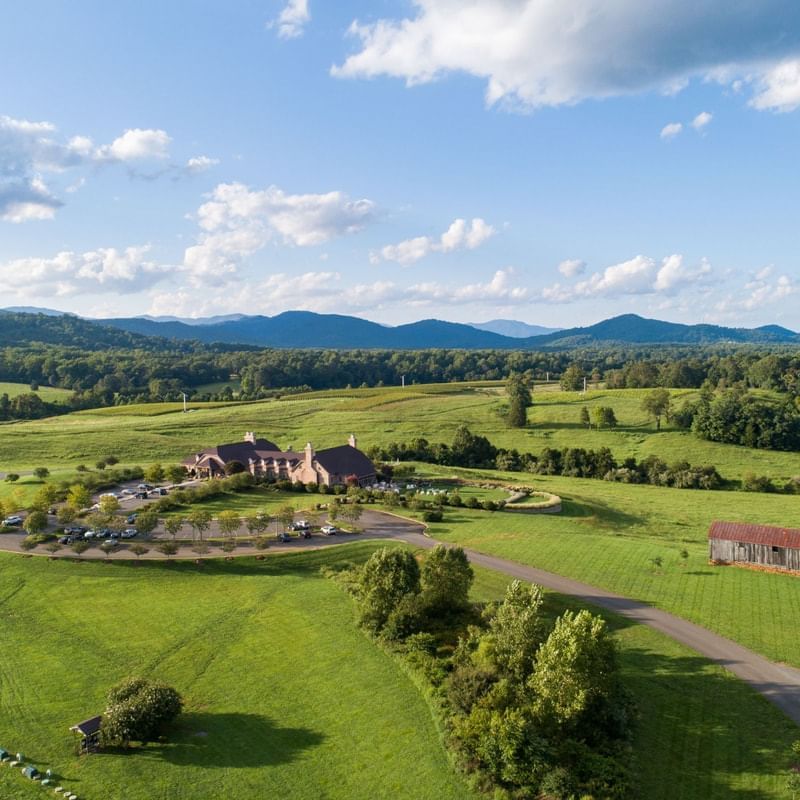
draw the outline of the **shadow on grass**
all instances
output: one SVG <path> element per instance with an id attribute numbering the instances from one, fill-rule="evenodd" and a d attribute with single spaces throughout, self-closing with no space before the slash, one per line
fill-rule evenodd
<path id="1" fill-rule="evenodd" d="M 182 714 L 178 727 L 170 734 L 168 743 L 150 745 L 140 748 L 107 750 L 103 753 L 164 761 L 175 765 L 232 768 L 268 767 L 292 762 L 304 752 L 320 745 L 326 737 L 320 732 L 305 728 L 282 727 L 265 716 L 243 713 L 198 713 Z"/>
<path id="2" fill-rule="evenodd" d="M 639 713 L 634 737 L 641 796 L 654 800 L 670 800 L 675 797 L 708 800 L 735 798 L 739 800 L 766 800 L 776 797 L 772 778 L 788 769 L 791 741 L 797 737 L 797 728 L 776 709 L 739 681 L 713 667 L 703 657 L 667 655 L 642 648 L 627 647 L 620 651 L 624 683 L 635 699 Z M 795 687 L 773 685 L 761 688 L 776 692 L 796 691 Z"/>
<path id="3" fill-rule="evenodd" d="M 590 520 L 606 527 L 630 527 L 643 524 L 647 521 L 644 517 L 621 511 L 609 504 L 596 499 L 579 501 L 562 495 L 562 512 L 554 517 L 564 518 L 564 517 Z"/>

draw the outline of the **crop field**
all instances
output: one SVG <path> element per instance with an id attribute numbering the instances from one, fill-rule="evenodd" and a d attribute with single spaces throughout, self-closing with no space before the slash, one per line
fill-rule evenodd
<path id="1" fill-rule="evenodd" d="M 35 392 L 43 401 L 56 403 L 65 402 L 71 397 L 72 393 L 70 390 L 45 386 L 42 386 Z M 22 394 L 27 394 L 32 392 L 29 384 L 5 382 L 0 382 L 0 395 L 6 394 L 11 398 L 15 397 Z"/>
<path id="2" fill-rule="evenodd" d="M 321 551 L 227 562 L 136 564 L 50 560 L 0 554 L 0 619 L 5 650 L 0 666 L 0 746 L 22 751 L 41 768 L 50 768 L 81 798 L 152 800 L 231 797 L 248 798 L 474 798 L 450 764 L 429 706 L 394 658 L 384 653 L 355 627 L 352 602 L 338 585 L 319 576 L 319 566 L 342 560 L 362 561 L 378 544 L 363 542 Z M 718 668 L 653 632 L 609 615 L 620 650 L 624 678 L 640 710 L 633 743 L 634 764 L 642 796 L 652 800 L 720 800 L 736 796 L 781 800 L 789 744 L 798 730 L 764 700 Z M 174 684 L 186 698 L 186 711 L 165 743 L 77 759 L 68 726 L 101 710 L 106 688 L 128 674 L 142 674 Z M 10 769 L 0 768 L 0 795 L 6 800 L 33 800 L 43 793 Z M 477 600 L 501 597 L 508 578 L 479 568 L 474 593 Z M 558 614 L 572 602 L 549 593 L 547 612 Z"/>
<path id="3" fill-rule="evenodd" d="M 592 390 L 585 395 L 559 392 L 550 386 L 536 390 L 526 430 L 509 430 L 502 417 L 505 400 L 502 386 L 491 381 L 487 384 L 445 384 L 359 390 L 335 390 L 239 404 L 195 403 L 191 414 L 183 414 L 181 403 L 122 406 L 0 427 L 0 468 L 30 468 L 43 461 L 64 465 L 91 462 L 108 453 L 110 446 L 124 463 L 180 460 L 193 451 L 217 443 L 240 440 L 245 430 L 253 430 L 283 447 L 300 447 L 309 439 L 319 448 L 340 444 L 351 431 L 357 434 L 361 448 L 422 436 L 432 441 L 451 441 L 458 426 L 466 423 L 473 431 L 487 436 L 496 445 L 537 453 L 544 447 L 580 446 L 590 448 L 609 447 L 618 458 L 656 454 L 670 462 L 685 459 L 696 465 L 714 464 L 725 478 L 740 478 L 746 471 L 769 475 L 780 482 L 800 473 L 800 455 L 705 442 L 665 424 L 658 433 L 639 408 L 645 390 Z M 612 405 L 620 422 L 617 430 L 588 430 L 579 423 L 580 405 Z M 678 389 L 674 393 L 677 405 L 693 393 Z"/>

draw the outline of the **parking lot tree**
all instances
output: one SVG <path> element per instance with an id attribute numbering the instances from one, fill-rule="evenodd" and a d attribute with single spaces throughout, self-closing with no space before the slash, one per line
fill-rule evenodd
<path id="1" fill-rule="evenodd" d="M 178 551 L 179 547 L 177 543 L 173 541 L 163 541 L 158 544 L 156 548 L 158 551 L 164 555 L 169 556 L 175 555 Z"/>
<path id="2" fill-rule="evenodd" d="M 288 504 L 280 507 L 275 516 L 277 523 L 285 529 L 290 526 L 294 519 L 295 510 L 293 506 Z"/>
<path id="3" fill-rule="evenodd" d="M 159 463 L 154 463 L 145 469 L 144 476 L 145 481 L 152 483 L 158 483 L 164 480 L 164 467 Z"/>
<path id="4" fill-rule="evenodd" d="M 392 612 L 406 595 L 420 593 L 420 574 L 419 565 L 411 552 L 397 548 L 381 548 L 373 553 L 362 568 L 359 579 L 360 611 L 360 620 L 362 625 L 374 633 L 380 633 Z"/>
<path id="5" fill-rule="evenodd" d="M 91 493 L 89 489 L 81 484 L 75 484 L 68 488 L 67 497 L 67 504 L 77 511 L 87 508 L 91 505 Z"/>
<path id="6" fill-rule="evenodd" d="M 158 524 L 158 517 L 153 511 L 147 511 L 137 515 L 135 523 L 135 526 L 139 533 L 146 535 L 151 534 Z"/>
<path id="7" fill-rule="evenodd" d="M 127 522 L 125 517 L 118 515 L 112 515 L 107 523 L 109 528 L 113 531 L 120 533 L 125 530 L 128 526 Z"/>
<path id="8" fill-rule="evenodd" d="M 19 474 L 15 473 L 11 472 L 13 473 L 7 473 L 4 480 L 11 483 L 16 482 L 20 478 Z"/>
<path id="9" fill-rule="evenodd" d="M 254 543 L 255 547 L 259 550 L 266 550 L 269 546 L 269 541 L 267 537 L 259 535 L 255 538 Z"/>
<path id="10" fill-rule="evenodd" d="M 196 553 L 198 555 L 204 555 L 210 553 L 210 548 L 208 544 L 204 542 L 198 542 L 191 547 L 192 552 Z"/>
<path id="11" fill-rule="evenodd" d="M 183 526 L 185 521 L 182 517 L 176 516 L 166 517 L 164 524 L 165 531 L 172 537 L 173 541 Z"/>
<path id="12" fill-rule="evenodd" d="M 202 541 L 203 535 L 209 528 L 213 517 L 209 511 L 197 509 L 193 511 L 187 516 L 186 520 L 192 529 L 194 536 L 198 538 Z"/>
<path id="13" fill-rule="evenodd" d="M 62 549 L 63 546 L 57 541 L 52 541 L 47 544 L 45 549 L 52 554 L 54 554 Z"/>
<path id="14" fill-rule="evenodd" d="M 230 510 L 224 510 L 217 515 L 217 520 L 220 532 L 226 537 L 234 536 L 241 526 L 242 521 L 240 516 L 236 511 Z"/>
<path id="15" fill-rule="evenodd" d="M 182 465 L 178 464 L 170 464 L 165 469 L 165 476 L 168 481 L 173 484 L 178 484 L 183 482 L 187 476 L 186 468 Z"/>
<path id="16" fill-rule="evenodd" d="M 77 540 L 70 545 L 72 551 L 79 555 L 87 551 L 91 546 L 89 542 L 84 540 Z"/>
<path id="17" fill-rule="evenodd" d="M 339 516 L 353 526 L 357 524 L 363 513 L 363 509 L 361 505 L 354 502 L 349 503 L 338 506 L 339 512 Z"/>
<path id="18" fill-rule="evenodd" d="M 39 543 L 38 539 L 28 536 L 21 540 L 20 545 L 21 548 L 26 551 L 29 551 L 37 547 Z"/>
<path id="19" fill-rule="evenodd" d="M 99 501 L 99 505 L 101 513 L 109 517 L 115 513 L 121 507 L 118 499 L 111 495 L 103 495 Z"/>
<path id="20" fill-rule="evenodd" d="M 423 597 L 428 607 L 438 611 L 456 610 L 466 607 L 470 588 L 474 577 L 474 572 L 462 547 L 449 548 L 439 544 L 427 555 L 421 570 L 421 582 Z"/>
<path id="21" fill-rule="evenodd" d="M 49 476 L 50 472 L 48 468 L 43 466 L 39 466 L 41 467 L 36 467 L 33 471 L 34 476 L 39 480 L 43 480 Z"/>
<path id="22" fill-rule="evenodd" d="M 30 510 L 38 510 L 47 511 L 56 501 L 58 494 L 56 487 L 51 484 L 45 484 L 38 489 L 29 506 Z"/>
<path id="23" fill-rule="evenodd" d="M 138 542 L 131 545 L 129 549 L 138 559 L 150 551 L 150 548 L 145 545 Z"/>
<path id="24" fill-rule="evenodd" d="M 56 518 L 59 525 L 67 525 L 74 521 L 76 517 L 76 510 L 70 505 L 65 504 L 58 507 L 56 514 Z"/>
<path id="25" fill-rule="evenodd" d="M 101 551 L 105 554 L 108 559 L 111 553 L 115 550 L 117 546 L 116 542 L 112 541 L 104 542 L 100 545 Z"/>
<path id="26" fill-rule="evenodd" d="M 269 515 L 264 512 L 254 512 L 245 516 L 243 519 L 244 524 L 248 532 L 251 536 L 262 533 L 267 529 L 270 520 Z"/>
<path id="27" fill-rule="evenodd" d="M 48 522 L 46 513 L 42 511 L 36 510 L 29 513 L 25 519 L 23 525 L 26 532 L 30 535 L 34 535 L 40 533 L 46 529 Z"/>
<path id="28" fill-rule="evenodd" d="M 221 544 L 221 548 L 224 552 L 229 553 L 233 552 L 236 548 L 237 544 L 234 540 L 229 539 Z"/>

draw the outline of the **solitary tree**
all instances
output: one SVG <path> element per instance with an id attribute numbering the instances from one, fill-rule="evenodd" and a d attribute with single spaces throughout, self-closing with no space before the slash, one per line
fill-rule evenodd
<path id="1" fill-rule="evenodd" d="M 33 470 L 34 476 L 40 480 L 43 480 L 48 477 L 50 473 L 48 467 L 38 467 Z"/>
<path id="2" fill-rule="evenodd" d="M 141 678 L 129 678 L 113 688 L 108 694 L 107 707 L 103 715 L 101 733 L 104 744 L 127 746 L 132 740 L 146 743 L 155 739 L 167 724 L 175 719 L 182 710 L 182 700 L 179 694 L 171 687 Z"/>
<path id="3" fill-rule="evenodd" d="M 664 417 L 669 421 L 670 407 L 670 394 L 668 390 L 663 388 L 656 388 L 646 395 L 643 400 L 641 407 L 647 414 L 655 420 L 657 430 L 660 430 L 661 418 Z"/>
<path id="4" fill-rule="evenodd" d="M 18 481 L 20 477 L 20 475 L 12 472 L 13 473 L 7 473 L 4 480 L 11 483 Z"/>
<path id="5" fill-rule="evenodd" d="M 563 391 L 580 391 L 583 387 L 584 371 L 576 364 L 572 364 L 565 370 L 560 379 L 560 386 Z"/>
<path id="6" fill-rule="evenodd" d="M 598 430 L 602 428 L 615 428 L 617 425 L 617 421 L 613 407 L 597 406 L 592 411 L 592 418 Z"/>
<path id="7" fill-rule="evenodd" d="M 339 515 L 353 526 L 357 525 L 363 513 L 363 507 L 359 504 L 353 502 L 339 506 Z"/>
<path id="8" fill-rule="evenodd" d="M 137 559 L 149 552 L 150 548 L 143 544 L 138 542 L 136 542 L 129 547 L 130 551 L 136 555 Z"/>
<path id="9" fill-rule="evenodd" d="M 582 406 L 580 412 L 580 423 L 586 427 L 591 427 L 591 422 L 589 409 L 585 406 Z"/>
<path id="10" fill-rule="evenodd" d="M 510 427 L 523 428 L 527 425 L 527 409 L 531 404 L 532 399 L 530 391 L 522 376 L 518 373 L 512 372 L 509 377 L 506 384 L 506 388 L 509 400 L 509 407 L 506 419 Z"/>

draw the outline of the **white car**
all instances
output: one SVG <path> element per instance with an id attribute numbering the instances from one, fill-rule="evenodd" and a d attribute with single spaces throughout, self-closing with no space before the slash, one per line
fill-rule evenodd
<path id="1" fill-rule="evenodd" d="M 332 525 L 326 525 L 321 528 L 321 533 L 325 535 L 334 535 L 338 533 L 338 529 Z"/>
<path id="2" fill-rule="evenodd" d="M 16 515 L 12 515 L 4 519 L 2 523 L 5 526 L 17 526 L 22 524 L 23 520 L 20 516 Z"/>
<path id="3" fill-rule="evenodd" d="M 121 538 L 126 539 L 133 538 L 137 536 L 138 532 L 136 528 L 128 528 L 121 532 Z"/>
<path id="4" fill-rule="evenodd" d="M 99 495 L 100 500 L 101 499 L 107 497 L 112 497 L 110 498 L 118 499 L 118 495 L 116 493 L 112 492 L 106 492 Z"/>

